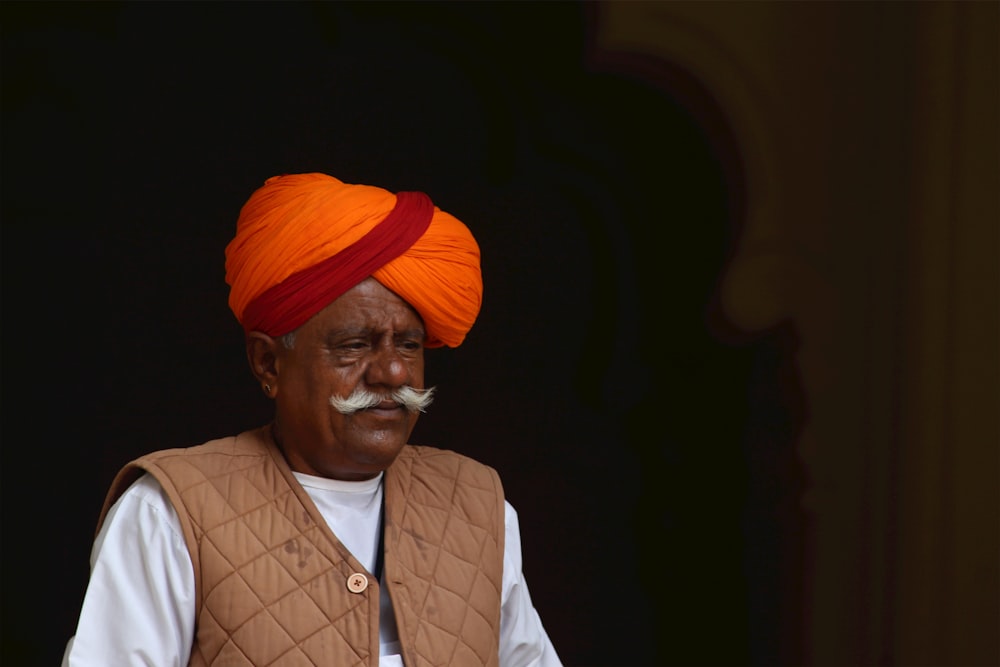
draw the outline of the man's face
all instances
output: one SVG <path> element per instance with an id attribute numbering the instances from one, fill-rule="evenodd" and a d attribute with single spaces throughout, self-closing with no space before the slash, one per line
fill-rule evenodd
<path id="1" fill-rule="evenodd" d="M 389 401 L 350 415 L 340 414 L 330 403 L 331 395 L 344 398 L 360 388 L 384 395 L 404 385 L 423 389 L 425 329 L 419 316 L 407 303 L 370 277 L 335 300 L 298 329 L 291 350 L 275 341 L 276 399 L 275 435 L 294 471 L 326 477 L 350 480 L 370 478 L 389 466 L 407 441 L 415 425 L 418 414 Z"/>

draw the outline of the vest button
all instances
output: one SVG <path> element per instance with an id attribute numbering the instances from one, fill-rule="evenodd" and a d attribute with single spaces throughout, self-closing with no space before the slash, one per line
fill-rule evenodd
<path id="1" fill-rule="evenodd" d="M 353 593 L 359 594 L 365 591 L 368 586 L 368 579 L 364 574 L 358 573 L 352 573 L 347 579 L 347 589 Z"/>

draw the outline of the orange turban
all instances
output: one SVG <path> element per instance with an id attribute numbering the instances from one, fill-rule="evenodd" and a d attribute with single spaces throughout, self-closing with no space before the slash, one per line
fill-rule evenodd
<path id="1" fill-rule="evenodd" d="M 253 193 L 240 212 L 236 235 L 226 248 L 226 281 L 230 286 L 229 306 L 245 329 L 279 336 L 294 330 L 350 288 L 370 276 L 410 304 L 422 318 L 427 331 L 427 347 L 459 346 L 478 315 L 482 297 L 479 248 L 469 229 L 455 217 L 435 207 L 424 194 L 403 192 L 396 195 L 378 187 L 348 184 L 321 173 L 274 176 Z"/>

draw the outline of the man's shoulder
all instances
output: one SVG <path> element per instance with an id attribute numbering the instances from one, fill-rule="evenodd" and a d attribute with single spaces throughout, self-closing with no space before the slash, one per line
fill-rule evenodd
<path id="1" fill-rule="evenodd" d="M 463 464 L 486 467 L 490 467 L 470 457 L 452 450 L 444 449 L 431 446 L 408 444 L 401 449 L 398 459 L 406 459 L 432 461 L 451 461 Z"/>
<path id="2" fill-rule="evenodd" d="M 151 475 L 169 496 L 173 505 L 177 508 L 179 499 L 178 490 L 193 488 L 208 479 L 233 474 L 240 474 L 255 469 L 262 470 L 268 456 L 269 432 L 267 426 L 229 437 L 216 439 L 192 447 L 157 450 L 142 456 L 125 465 L 117 474 L 109 489 L 99 521 L 100 526 L 111 507 L 128 488 L 145 474 Z"/>
<path id="3" fill-rule="evenodd" d="M 387 521 L 403 522 L 408 520 L 435 522 L 448 522 L 447 516 L 453 516 L 458 522 L 478 527 L 494 537 L 498 550 L 502 554 L 505 528 L 505 508 L 503 487 L 499 475 L 495 469 L 468 456 L 449 450 L 432 447 L 407 445 L 386 472 L 385 483 Z M 414 509 L 409 514 L 398 509 L 403 505 Z"/>
<path id="4" fill-rule="evenodd" d="M 153 451 L 130 462 L 119 474 L 133 479 L 143 472 L 150 473 L 163 483 L 163 476 L 185 480 L 198 479 L 236 473 L 266 466 L 270 458 L 268 450 L 270 440 L 268 428 L 262 427 L 233 436 L 215 439 L 194 446 Z"/>
<path id="5" fill-rule="evenodd" d="M 413 475 L 420 476 L 427 474 L 443 475 L 458 478 L 475 478 L 487 481 L 492 485 L 500 483 L 499 476 L 494 468 L 470 457 L 451 450 L 428 446 L 407 444 L 401 451 L 393 467 L 403 468 Z"/>
<path id="6" fill-rule="evenodd" d="M 237 457 L 259 457 L 266 454 L 269 439 L 267 427 L 263 427 L 246 431 L 234 436 L 214 439 L 194 446 L 164 449 L 151 452 L 137 459 L 134 463 L 139 464 L 159 464 L 179 459 L 193 461 L 200 458 Z"/>

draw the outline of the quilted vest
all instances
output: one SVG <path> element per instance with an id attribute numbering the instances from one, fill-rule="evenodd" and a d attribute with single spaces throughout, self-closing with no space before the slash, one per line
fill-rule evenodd
<path id="1" fill-rule="evenodd" d="M 126 465 L 113 482 L 101 515 L 101 522 L 115 500 L 145 471 L 155 476 L 177 510 L 194 569 L 197 602 L 195 639 L 189 664 L 237 666 L 348 665 L 377 667 L 379 651 L 379 582 L 360 564 L 331 531 L 264 427 L 195 447 L 155 452 Z M 503 492 L 495 470 L 453 452 L 407 445 L 384 474 L 384 580 L 393 605 L 404 662 L 410 667 L 437 665 L 498 665 L 504 526 Z"/>

